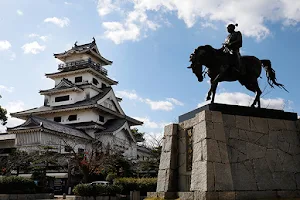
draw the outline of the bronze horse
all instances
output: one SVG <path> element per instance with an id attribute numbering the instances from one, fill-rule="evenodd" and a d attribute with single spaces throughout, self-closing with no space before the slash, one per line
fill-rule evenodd
<path id="1" fill-rule="evenodd" d="M 270 60 L 261 60 L 254 56 L 241 56 L 241 64 L 244 68 L 245 71 L 242 75 L 232 67 L 230 55 L 228 53 L 224 53 L 223 48 L 219 49 L 215 49 L 209 45 L 200 46 L 191 54 L 190 59 L 191 65 L 187 68 L 192 68 L 193 72 L 197 77 L 199 82 L 202 82 L 206 72 L 210 78 L 211 86 L 207 96 L 206 100 L 210 100 L 212 93 L 212 98 L 211 103 L 214 103 L 215 95 L 217 87 L 219 82 L 228 81 L 226 82 L 238 81 L 248 89 L 256 94 L 254 101 L 251 107 L 255 107 L 256 103 L 260 109 L 260 96 L 262 92 L 259 87 L 258 81 L 257 80 L 260 76 L 262 66 L 265 70 L 269 85 L 273 88 L 275 85 L 287 91 L 282 84 L 278 83 L 276 79 L 275 71 L 272 69 Z M 207 67 L 207 72 L 203 71 L 203 65 Z"/>

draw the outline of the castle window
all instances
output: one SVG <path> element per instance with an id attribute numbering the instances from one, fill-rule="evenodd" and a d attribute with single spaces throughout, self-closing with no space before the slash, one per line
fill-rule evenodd
<path id="1" fill-rule="evenodd" d="M 92 84 L 98 85 L 99 83 L 97 79 L 93 78 L 92 82 L 94 83 Z"/>
<path id="2" fill-rule="evenodd" d="M 68 101 L 69 99 L 69 95 L 65 95 L 67 96 L 63 96 L 55 97 L 55 102 L 57 102 Z"/>
<path id="3" fill-rule="evenodd" d="M 101 88 L 105 88 L 106 86 L 103 82 Z"/>
<path id="4" fill-rule="evenodd" d="M 77 119 L 77 115 L 70 115 L 68 118 L 69 121 L 76 121 Z"/>
<path id="5" fill-rule="evenodd" d="M 65 146 L 65 150 L 63 151 L 67 152 L 71 152 L 72 150 L 73 149 L 69 146 Z"/>
<path id="6" fill-rule="evenodd" d="M 75 83 L 79 83 L 82 82 L 82 76 L 78 76 L 80 77 L 75 77 Z"/>
<path id="7" fill-rule="evenodd" d="M 86 94 L 86 99 L 90 99 L 90 93 L 88 91 Z"/>
<path id="8" fill-rule="evenodd" d="M 82 157 L 84 154 L 84 149 L 80 148 L 78 148 L 78 155 L 79 153 Z"/>
<path id="9" fill-rule="evenodd" d="M 104 117 L 100 115 L 99 116 L 99 120 L 100 122 L 104 122 Z"/>
<path id="10" fill-rule="evenodd" d="M 54 121 L 57 122 L 61 122 L 61 117 L 54 117 Z"/>

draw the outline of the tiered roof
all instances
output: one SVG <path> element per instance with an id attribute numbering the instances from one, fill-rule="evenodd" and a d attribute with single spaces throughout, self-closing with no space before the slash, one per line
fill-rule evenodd
<path id="1" fill-rule="evenodd" d="M 83 60 L 79 61 L 76 61 L 65 64 L 59 64 L 59 68 L 60 72 L 50 73 L 45 74 L 47 78 L 50 78 L 63 77 L 67 75 L 80 74 L 86 72 L 88 72 L 96 76 L 111 85 L 116 85 L 119 83 L 118 82 L 107 77 L 107 70 L 98 64 L 96 64 L 92 61 L 88 61 Z"/>
<path id="2" fill-rule="evenodd" d="M 90 54 L 98 58 L 102 61 L 107 65 L 111 65 L 113 62 L 103 57 L 100 53 L 97 47 L 95 39 L 93 37 L 93 41 L 90 43 L 85 44 L 81 45 L 77 45 L 77 41 L 71 49 L 62 53 L 54 54 L 54 57 L 59 59 L 63 59 L 63 58 L 67 57 L 72 54 L 81 54 L 83 53 Z"/>
<path id="3" fill-rule="evenodd" d="M 14 113 L 11 113 L 11 116 L 23 119 L 25 119 L 31 115 L 38 115 L 52 113 L 68 111 L 75 110 L 88 109 L 86 108 L 100 109 L 100 110 L 111 114 L 117 117 L 117 118 L 126 119 L 129 123 L 131 125 L 142 125 L 143 123 L 137 120 L 110 109 L 96 103 L 100 100 L 109 92 L 113 89 L 110 87 L 106 87 L 101 89 L 104 91 L 95 96 L 90 99 L 86 99 L 81 101 L 79 101 L 73 104 L 55 106 L 49 107 L 51 106 L 42 106 L 40 107 L 27 110 Z"/>
<path id="4" fill-rule="evenodd" d="M 40 94 L 44 95 L 49 94 L 64 92 L 73 91 L 78 92 L 82 92 L 83 90 L 73 83 L 67 79 L 63 78 L 60 83 L 55 86 L 54 88 L 46 90 L 40 90 Z"/>
<path id="5" fill-rule="evenodd" d="M 45 130 L 57 132 L 62 134 L 66 134 L 72 136 L 78 137 L 86 139 L 92 139 L 90 136 L 83 131 L 81 131 L 70 126 L 66 125 L 46 119 L 41 117 L 35 116 L 30 116 L 24 123 L 16 127 L 12 128 L 7 128 L 8 133 L 14 133 L 22 131 L 31 130 Z"/>

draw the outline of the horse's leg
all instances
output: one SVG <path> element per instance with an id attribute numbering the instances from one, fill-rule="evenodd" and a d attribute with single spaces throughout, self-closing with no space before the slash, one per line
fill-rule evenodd
<path id="1" fill-rule="evenodd" d="M 213 78 L 210 79 L 210 84 L 211 84 L 210 88 L 207 94 L 206 101 L 207 101 L 211 100 L 211 96 L 213 85 Z"/>
<path id="2" fill-rule="evenodd" d="M 258 83 L 256 79 L 255 83 L 254 88 L 255 86 L 256 94 L 256 100 L 258 104 L 258 108 L 261 108 L 260 99 L 260 97 L 262 93 L 262 91 L 261 91 Z"/>
<path id="3" fill-rule="evenodd" d="M 207 94 L 206 101 L 212 100 L 211 99 L 211 87 Z"/>
<path id="4" fill-rule="evenodd" d="M 215 96 L 218 84 L 221 80 L 222 76 L 223 77 L 225 71 L 224 69 L 213 79 L 212 77 L 211 82 L 211 86 L 210 93 L 212 92 L 213 94 L 211 103 L 214 103 Z"/>
<path id="5" fill-rule="evenodd" d="M 245 87 L 249 90 L 255 93 L 256 93 L 255 99 L 254 100 L 251 106 L 251 107 L 255 107 L 256 103 L 258 103 L 258 108 L 260 108 L 260 96 L 262 93 L 259 87 L 257 80 L 255 78 L 255 81 L 247 82 L 245 82 Z"/>
<path id="6" fill-rule="evenodd" d="M 218 84 L 218 82 L 215 82 L 213 85 L 212 91 L 213 93 L 212 99 L 211 103 L 214 103 L 216 91 Z"/>

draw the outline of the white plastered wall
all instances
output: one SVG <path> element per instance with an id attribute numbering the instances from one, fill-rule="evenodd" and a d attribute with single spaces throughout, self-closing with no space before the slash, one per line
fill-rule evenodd
<path id="1" fill-rule="evenodd" d="M 104 124 L 108 121 L 106 120 L 114 119 L 114 117 L 113 116 L 103 112 L 91 109 L 85 109 L 83 110 L 68 111 L 57 113 L 53 113 L 41 115 L 40 116 L 49 120 L 54 121 L 54 117 L 61 117 L 62 121 L 59 123 L 66 124 L 76 123 L 83 122 L 96 122 L 100 124 Z M 69 121 L 68 118 L 71 115 L 77 115 L 77 120 L 75 121 Z M 103 116 L 105 121 L 104 122 L 100 122 L 99 119 L 99 115 Z"/>
<path id="2" fill-rule="evenodd" d="M 59 84 L 63 78 L 67 79 L 73 83 L 75 84 L 75 77 L 83 76 L 82 77 L 82 83 L 91 83 L 93 82 L 93 78 L 94 78 L 99 82 L 97 86 L 96 84 L 97 87 L 101 88 L 102 83 L 107 84 L 105 85 L 109 85 L 104 81 L 88 72 L 84 72 L 82 73 L 66 75 L 63 77 L 61 77 L 53 78 L 54 82 L 55 80 L 55 85 Z"/>

